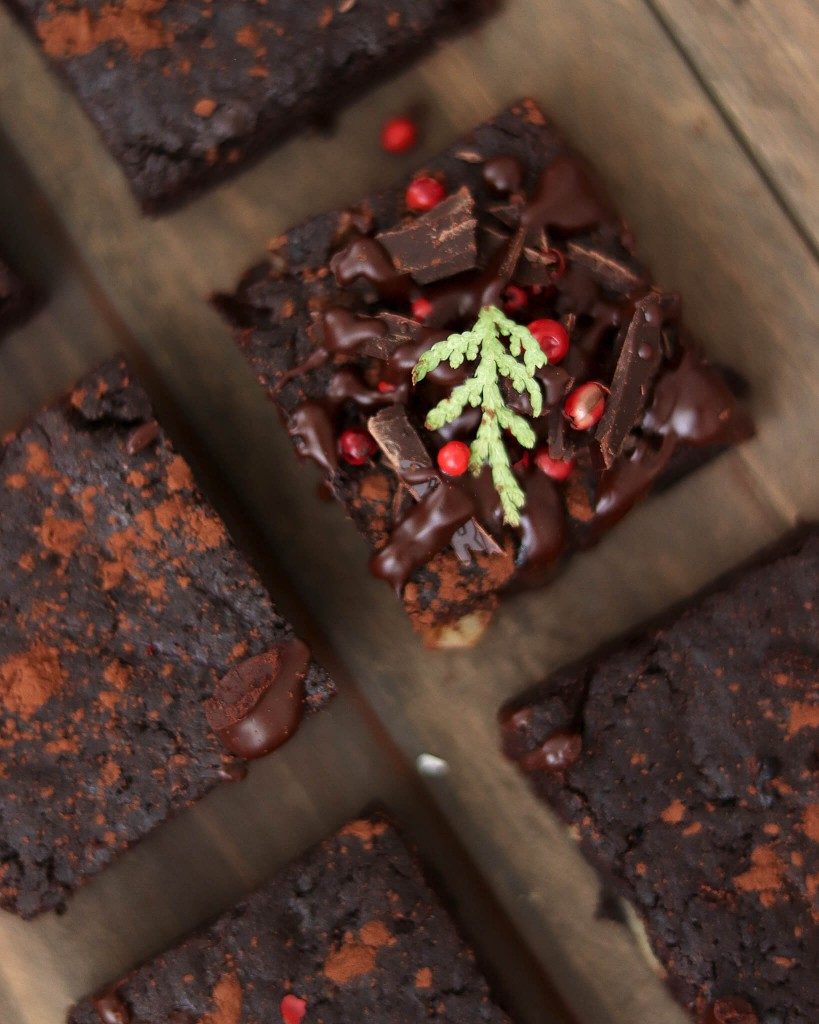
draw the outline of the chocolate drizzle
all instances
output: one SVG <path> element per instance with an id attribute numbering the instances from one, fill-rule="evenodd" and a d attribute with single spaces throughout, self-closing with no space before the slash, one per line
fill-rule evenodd
<path id="1" fill-rule="evenodd" d="M 300 640 L 292 639 L 277 645 L 269 651 L 246 660 L 233 668 L 220 682 L 213 697 L 206 702 L 205 711 L 208 722 L 228 751 L 236 756 L 247 760 L 262 757 L 281 746 L 294 734 L 302 718 L 304 699 L 304 681 L 310 661 L 310 649 Z"/>
<path id="2" fill-rule="evenodd" d="M 368 421 L 368 429 L 399 479 L 407 488 L 415 499 L 420 502 L 431 489 L 442 485 L 444 479 L 434 467 L 432 461 L 417 432 L 412 426 L 403 407 L 397 406 L 380 413 Z M 466 564 L 472 563 L 474 554 L 500 554 L 503 550 L 472 514 L 471 518 L 446 539 L 443 546 L 451 544 L 460 561 Z M 463 488 L 463 483 L 451 484 Z"/>
<path id="3" fill-rule="evenodd" d="M 330 476 L 334 476 L 338 469 L 337 442 L 333 423 L 324 405 L 314 401 L 306 401 L 297 406 L 288 419 L 288 433 L 294 438 L 298 452 L 303 457 L 311 459 Z"/>
<path id="4" fill-rule="evenodd" d="M 461 488 L 447 481 L 427 491 L 418 504 L 414 506 L 394 530 L 388 543 L 370 562 L 371 570 L 375 576 L 389 582 L 399 597 L 407 580 L 414 570 L 423 565 L 449 544 L 453 536 L 473 515 L 473 504 L 468 494 Z"/>

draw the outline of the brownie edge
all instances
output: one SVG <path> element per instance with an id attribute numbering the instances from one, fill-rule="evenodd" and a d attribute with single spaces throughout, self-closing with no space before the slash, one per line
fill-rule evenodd
<path id="1" fill-rule="evenodd" d="M 674 995 L 702 1024 L 814 1024 L 819 1018 L 819 760 L 817 756 L 819 733 L 819 526 L 805 528 L 749 567 L 737 571 L 655 627 L 578 665 L 561 671 L 503 711 L 501 721 L 505 752 L 578 835 L 582 848 L 616 890 L 635 906 Z"/>
<path id="2" fill-rule="evenodd" d="M 200 932 L 121 979 L 96 997 L 85 999 L 69 1012 L 68 1024 L 217 1024 L 280 1024 L 320 1024 L 419 1024 L 435 1019 L 454 1024 L 510 1024 L 508 1017 L 496 1006 L 468 948 L 425 881 L 418 864 L 392 826 L 381 815 L 351 821 L 336 834 L 277 874 L 269 883 Z"/>

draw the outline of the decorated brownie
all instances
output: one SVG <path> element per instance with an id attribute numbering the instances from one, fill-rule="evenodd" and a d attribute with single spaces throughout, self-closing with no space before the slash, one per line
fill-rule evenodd
<path id="1" fill-rule="evenodd" d="M 569 149 L 535 104 L 528 100 L 503 112 L 397 187 L 350 208 L 314 218 L 274 242 L 271 257 L 245 274 L 234 294 L 216 298 L 254 372 L 278 408 L 299 452 L 316 464 L 373 549 L 372 570 L 398 593 L 415 625 L 433 645 L 470 643 L 479 634 L 505 590 L 547 582 L 571 553 L 591 546 L 651 490 L 664 486 L 750 433 L 750 423 L 734 397 L 734 379 L 710 364 L 682 329 L 679 297 L 658 287 L 635 256 L 630 233 L 581 159 Z"/>

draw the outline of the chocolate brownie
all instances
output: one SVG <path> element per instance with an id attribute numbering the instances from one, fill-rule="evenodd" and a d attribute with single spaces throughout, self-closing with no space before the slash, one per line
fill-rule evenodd
<path id="1" fill-rule="evenodd" d="M 327 119 L 346 101 L 418 56 L 438 38 L 475 20 L 490 7 L 494 0 L 299 0 L 121 0 L 78 0 L 56 4 L 48 0 L 7 0 L 72 86 L 126 175 L 144 209 L 154 211 L 186 199 L 192 192 L 220 178 L 290 132 Z"/>
<path id="2" fill-rule="evenodd" d="M 4 332 L 22 320 L 30 310 L 33 303 L 32 291 L 15 272 L 0 259 L 0 333 Z"/>
<path id="3" fill-rule="evenodd" d="M 147 396 L 120 362 L 113 362 L 86 380 L 67 399 L 39 413 L 26 428 L 0 442 L 0 710 L 0 905 L 27 918 L 61 905 L 69 894 L 126 848 L 221 781 L 241 777 L 244 760 L 270 751 L 291 736 L 304 709 L 317 710 L 333 695 L 333 684 L 274 608 L 258 577 L 227 535 L 223 523 L 198 490 L 188 467 L 155 421 Z"/>
<path id="4" fill-rule="evenodd" d="M 661 487 L 751 432 L 725 377 L 698 352 L 680 326 L 680 297 L 657 288 L 633 254 L 630 234 L 578 156 L 567 147 L 534 103 L 526 101 L 502 113 L 425 167 L 411 181 L 348 209 L 314 218 L 276 241 L 270 258 L 244 275 L 235 293 L 216 297 L 258 379 L 276 403 L 300 453 L 315 461 L 375 552 L 371 568 L 400 594 L 413 621 L 432 643 L 457 643 L 479 631 L 505 588 L 543 584 L 569 553 L 592 545 L 652 488 Z M 507 450 L 505 475 L 483 465 L 477 478 L 463 470 L 500 414 L 463 404 L 463 391 L 482 381 L 475 351 L 431 369 L 421 381 L 413 368 L 423 354 L 454 331 L 522 331 L 528 364 L 511 366 L 494 395 L 514 440 L 496 430 L 495 457 Z M 457 398 L 464 411 L 442 427 L 428 419 Z M 517 526 L 503 505 L 502 490 L 524 502 Z M 514 362 L 513 345 L 498 358 Z M 491 401 L 484 379 L 483 403 Z"/>
<path id="5" fill-rule="evenodd" d="M 403 1024 L 439 1020 L 454 1024 L 508 1024 L 508 1018 L 493 1002 L 472 955 L 424 879 L 416 861 L 386 819 L 376 816 L 350 822 L 337 834 L 280 872 L 271 882 L 202 931 L 128 975 L 96 997 L 82 1002 L 69 1013 L 69 1024 L 167 1024 L 268 1022 L 346 1024 L 354 1021 Z"/>
<path id="6" fill-rule="evenodd" d="M 787 543 L 786 552 L 732 575 L 719 589 L 623 645 L 563 671 L 502 714 L 505 750 L 577 833 L 584 850 L 639 913 L 674 994 L 705 1024 L 814 1024 L 819 1018 L 819 675 L 819 529 L 813 528 Z"/>

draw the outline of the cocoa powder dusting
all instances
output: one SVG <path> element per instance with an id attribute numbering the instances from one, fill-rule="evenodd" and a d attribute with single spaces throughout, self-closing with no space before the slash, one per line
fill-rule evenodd
<path id="1" fill-rule="evenodd" d="M 62 59 L 86 55 L 105 43 L 118 43 L 125 47 L 134 59 L 139 59 L 148 51 L 168 46 L 174 41 L 174 35 L 159 20 L 150 16 L 157 14 L 165 5 L 165 0 L 123 0 L 118 4 L 105 4 L 94 18 L 87 9 L 60 11 L 38 22 L 37 32 L 47 54 L 52 57 Z"/>
<path id="2" fill-rule="evenodd" d="M 28 719 L 51 697 L 60 691 L 65 681 L 65 675 L 59 660 L 59 650 L 37 641 L 27 651 L 13 655 L 0 664 L 0 695 L 6 710 Z"/>

